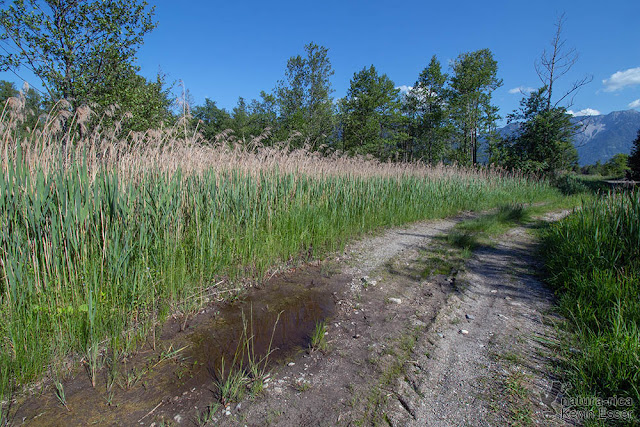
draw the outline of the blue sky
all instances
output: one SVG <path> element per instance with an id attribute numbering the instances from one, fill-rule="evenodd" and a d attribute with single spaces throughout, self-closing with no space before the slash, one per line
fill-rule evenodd
<path id="1" fill-rule="evenodd" d="M 640 107 L 640 32 L 637 22 L 640 11 L 640 1 L 632 0 L 592 1 L 444 1 L 353 1 L 349 0 L 316 2 L 302 1 L 222 1 L 200 0 L 191 1 L 159 0 L 149 2 L 156 5 L 156 15 L 159 25 L 146 39 L 138 54 L 142 74 L 152 79 L 160 68 L 171 80 L 182 80 L 199 105 L 207 97 L 228 109 L 232 109 L 240 95 L 247 99 L 257 98 L 261 90 L 270 91 L 284 75 L 287 59 L 291 56 L 303 53 L 303 46 L 312 41 L 327 48 L 335 73 L 332 80 L 335 99 L 344 96 L 354 73 L 372 64 L 381 72 L 386 74 L 399 86 L 413 84 L 434 53 L 445 66 L 461 53 L 486 48 L 494 53 L 504 85 L 494 93 L 494 101 L 503 117 L 518 106 L 521 95 L 512 91 L 516 88 L 538 87 L 540 83 L 534 71 L 534 61 L 549 44 L 555 31 L 554 24 L 560 13 L 566 12 L 563 34 L 569 47 L 575 47 L 581 56 L 573 71 L 558 82 L 561 87 L 588 74 L 594 80 L 577 95 L 571 108 L 574 112 L 593 110 L 603 113 Z M 16 79 L 3 73 L 0 78 Z"/>

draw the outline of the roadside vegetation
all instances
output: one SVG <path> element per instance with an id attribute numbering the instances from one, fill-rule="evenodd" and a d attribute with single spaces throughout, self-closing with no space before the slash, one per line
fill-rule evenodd
<path id="1" fill-rule="evenodd" d="M 623 193 L 610 193 L 585 201 L 582 208 L 558 223 L 550 226 L 544 235 L 543 241 L 549 282 L 555 289 L 560 299 L 559 304 L 569 323 L 567 328 L 571 333 L 564 346 L 567 376 L 570 396 L 584 398 L 582 408 L 599 415 L 601 410 L 631 412 L 636 420 L 640 419 L 640 299 L 640 191 Z M 622 400 L 612 403 L 606 400 L 618 396 Z M 634 421 L 622 421 L 630 426 Z M 602 423 L 613 421 L 602 419 Z"/>
<path id="2" fill-rule="evenodd" d="M 559 196 L 547 182 L 497 170 L 431 166 L 414 163 L 388 163 L 338 155 L 325 157 L 300 149 L 261 147 L 257 138 L 251 150 L 223 142 L 211 145 L 177 127 L 121 137 L 113 129 L 82 134 L 82 116 L 53 111 L 42 126 L 25 135 L 19 128 L 20 112 L 6 109 L 1 124 L 0 223 L 0 394 L 6 396 L 15 386 L 36 379 L 48 370 L 55 376 L 64 357 L 74 354 L 85 363 L 89 376 L 95 376 L 109 354 L 123 356 L 133 351 L 147 338 L 153 340 L 155 328 L 172 312 L 195 310 L 232 282 L 243 278 L 261 279 L 270 268 L 288 261 L 306 259 L 339 249 L 348 239 L 376 228 L 451 215 L 462 210 L 482 210 L 509 203 L 531 203 Z"/>

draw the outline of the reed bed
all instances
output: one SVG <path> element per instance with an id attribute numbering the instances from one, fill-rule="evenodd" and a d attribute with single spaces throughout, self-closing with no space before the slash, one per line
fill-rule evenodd
<path id="1" fill-rule="evenodd" d="M 640 191 L 627 193 L 611 193 L 584 203 L 582 208 L 551 228 L 544 237 L 546 261 L 550 276 L 548 281 L 558 290 L 562 310 L 569 320 L 575 334 L 565 347 L 570 382 L 569 393 L 581 402 L 578 409 L 588 409 L 596 416 L 592 424 L 610 424 L 637 425 L 640 417 Z M 614 414 L 623 415 L 625 412 L 632 417 L 615 419 Z"/>
<path id="2" fill-rule="evenodd" d="M 261 279 L 274 265 L 340 250 L 347 240 L 377 228 L 452 215 L 462 210 L 480 210 L 510 203 L 533 203 L 558 194 L 544 182 L 489 169 L 465 169 L 444 165 L 430 167 L 417 163 L 382 163 L 372 159 L 348 157 L 338 153 L 326 157 L 303 149 L 289 151 L 286 142 L 275 147 L 262 146 L 262 136 L 240 146 L 230 135 L 221 135 L 218 141 L 206 142 L 183 121 L 173 127 L 136 134 L 119 135 L 118 122 L 110 129 L 100 129 L 103 118 L 93 117 L 89 111 L 68 112 L 62 102 L 34 129 L 21 128 L 20 101 L 10 100 L 0 120 L 0 398 L 19 386 L 42 376 L 48 370 L 55 376 L 61 360 L 74 355 L 83 361 L 93 382 L 106 353 L 124 355 L 134 351 L 173 312 L 197 309 L 224 284 L 245 278 Z M 84 125 L 87 120 L 94 120 L 91 133 Z"/>

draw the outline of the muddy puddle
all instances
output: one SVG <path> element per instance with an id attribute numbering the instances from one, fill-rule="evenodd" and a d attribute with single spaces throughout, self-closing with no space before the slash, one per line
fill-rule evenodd
<path id="1" fill-rule="evenodd" d="M 300 284 L 300 277 L 292 277 L 270 285 L 268 289 L 251 292 L 242 300 L 223 307 L 218 314 L 195 332 L 189 335 L 190 347 L 190 359 L 198 360 L 202 370 L 206 369 L 213 376 L 218 375 L 222 368 L 221 363 L 224 358 L 227 367 L 233 359 L 247 367 L 249 355 L 258 360 L 268 357 L 265 361 L 279 362 L 288 355 L 308 347 L 311 333 L 314 329 L 316 324 L 333 314 L 335 304 L 332 292 L 323 282 L 312 278 Z M 248 345 L 252 348 L 248 351 L 237 351 Z"/>
<path id="2" fill-rule="evenodd" d="M 251 343 L 251 356 L 256 360 L 262 360 L 268 353 L 267 369 L 271 369 L 308 348 L 311 334 L 318 322 L 331 317 L 335 309 L 335 292 L 341 294 L 351 278 L 318 266 L 308 266 L 289 274 L 273 278 L 260 289 L 250 289 L 233 303 L 210 306 L 192 320 L 186 331 L 177 333 L 177 322 L 168 324 L 155 351 L 144 349 L 128 363 L 118 363 L 115 376 L 104 368 L 95 389 L 84 371 L 78 370 L 74 377 L 63 383 L 68 410 L 59 402 L 52 385 L 23 400 L 14 414 L 13 425 L 53 425 L 58 426 L 81 425 L 161 425 L 162 420 L 180 424 L 193 425 L 196 415 L 216 399 L 215 378 L 220 376 L 222 359 L 228 369 L 239 345 Z M 243 356 L 235 358 L 238 365 L 241 359 L 244 367 L 247 363 L 247 351 Z"/>

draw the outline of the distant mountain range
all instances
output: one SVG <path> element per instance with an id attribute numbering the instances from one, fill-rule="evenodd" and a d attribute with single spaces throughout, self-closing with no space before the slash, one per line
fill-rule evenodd
<path id="1" fill-rule="evenodd" d="M 620 153 L 629 154 L 640 127 L 640 112 L 635 110 L 627 110 L 625 111 L 616 111 L 605 115 L 587 116 L 578 116 L 573 118 L 574 123 L 579 125 L 580 131 L 573 140 L 579 156 L 579 165 L 582 166 L 599 162 L 604 163 L 616 154 Z M 517 128 L 518 124 L 510 124 L 498 130 L 503 137 L 514 133 Z"/>

